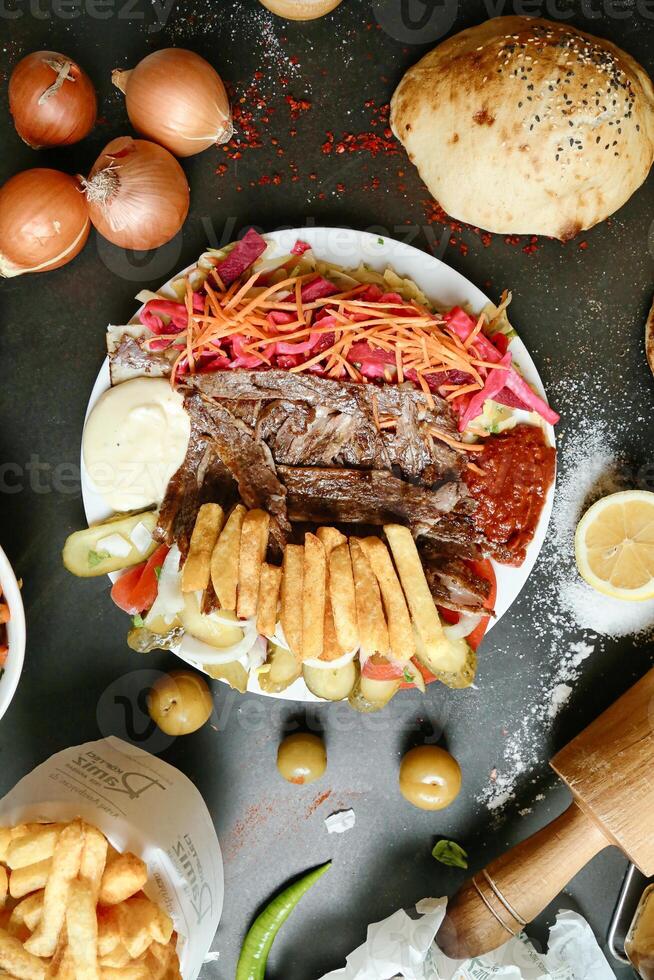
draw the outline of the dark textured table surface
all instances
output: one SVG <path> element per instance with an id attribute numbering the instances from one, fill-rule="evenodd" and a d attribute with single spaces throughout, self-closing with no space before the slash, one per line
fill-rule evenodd
<path id="1" fill-rule="evenodd" d="M 509 2 L 375 3 L 346 0 L 334 14 L 311 24 L 291 24 L 272 17 L 253 0 L 150 4 L 135 0 L 1 0 L 0 180 L 30 166 L 47 165 L 85 174 L 108 139 L 130 132 L 121 96 L 109 84 L 112 67 L 130 67 L 150 49 L 185 45 L 210 58 L 229 83 L 240 111 L 239 146 L 208 151 L 183 163 L 193 192 L 190 213 L 182 233 L 167 247 L 146 256 L 128 255 L 92 236 L 81 257 L 59 271 L 5 281 L 0 286 L 0 483 L 0 539 L 23 580 L 28 629 L 26 665 L 16 698 L 0 726 L 0 795 L 53 751 L 104 734 L 130 736 L 183 770 L 200 788 L 215 820 L 225 859 L 225 911 L 214 945 L 221 957 L 203 975 L 231 980 L 243 932 L 260 904 L 290 877 L 332 856 L 334 868 L 296 912 L 275 943 L 268 973 L 279 980 L 313 980 L 334 967 L 365 937 L 365 925 L 419 899 L 455 890 L 463 873 L 437 864 L 429 855 L 435 837 L 452 837 L 466 846 L 475 868 L 561 812 L 569 799 L 547 767 L 548 757 L 645 672 L 654 659 L 650 630 L 635 639 L 611 623 L 600 634 L 577 594 L 571 562 L 570 512 L 610 468 L 613 485 L 652 487 L 653 385 L 642 352 L 642 326 L 653 288 L 652 228 L 654 185 L 651 179 L 614 218 L 565 245 L 549 240 L 505 239 L 443 224 L 401 148 L 384 137 L 383 109 L 403 71 L 441 37 L 497 13 L 523 12 Z M 82 422 L 89 393 L 102 360 L 105 326 L 131 317 L 137 289 L 162 282 L 210 243 L 228 242 L 250 222 L 265 230 L 308 223 L 376 229 L 434 252 L 496 298 L 505 285 L 513 290 L 512 318 L 540 369 L 552 402 L 561 410 L 559 487 L 550 541 L 524 592 L 484 645 L 476 689 L 455 693 L 434 685 L 425 696 L 400 694 L 383 714 L 365 719 L 341 705 L 315 707 L 235 695 L 216 683 L 214 721 L 193 736 L 165 744 L 144 736 L 137 700 L 154 671 L 175 666 L 173 656 L 155 652 L 144 661 L 126 647 L 126 619 L 110 604 L 106 580 L 76 581 L 61 567 L 60 550 L 66 535 L 83 524 L 78 467 Z M 101 98 L 101 121 L 88 139 L 69 150 L 34 153 L 15 136 L 7 108 L 7 76 L 20 56 L 40 47 L 70 53 L 89 71 Z M 412 809 L 397 793 L 397 765 L 406 746 L 441 737 L 458 758 L 465 773 L 463 791 L 453 807 L 435 816 Z M 563 2 L 527 6 L 616 41 L 654 72 L 654 13 L 643 3 L 590 0 L 585 7 Z M 626 862 L 615 850 L 607 850 L 579 875 L 549 912 L 563 905 L 581 910 L 603 944 Z M 325 732 L 329 769 L 322 783 L 298 789 L 279 780 L 274 757 L 282 731 L 305 724 Z M 357 827 L 341 837 L 327 835 L 322 819 L 331 811 L 352 806 Z M 132 699 L 134 718 L 114 706 L 118 691 Z M 346 152 L 323 152 L 332 135 Z M 551 915 L 542 917 L 535 934 L 543 940 Z"/>

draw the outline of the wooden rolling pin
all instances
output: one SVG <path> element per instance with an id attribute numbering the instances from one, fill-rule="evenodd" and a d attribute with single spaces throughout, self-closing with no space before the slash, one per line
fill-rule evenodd
<path id="1" fill-rule="evenodd" d="M 500 946 L 538 915 L 594 856 L 609 845 L 618 846 L 647 878 L 654 874 L 654 668 L 551 760 L 551 766 L 571 789 L 575 801 L 559 818 L 494 861 L 464 884 L 448 905 L 447 914 L 436 940 L 448 957 L 464 959 L 480 955 Z"/>

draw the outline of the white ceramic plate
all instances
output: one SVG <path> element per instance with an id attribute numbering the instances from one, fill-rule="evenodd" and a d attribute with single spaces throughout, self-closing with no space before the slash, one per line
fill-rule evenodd
<path id="1" fill-rule="evenodd" d="M 288 253 L 298 237 L 310 243 L 318 257 L 347 268 L 355 268 L 361 261 L 380 273 L 388 266 L 399 275 L 413 280 L 431 300 L 441 306 L 468 305 L 477 313 L 490 301 L 488 297 L 460 274 L 436 258 L 409 245 L 369 233 L 339 228 L 303 228 L 272 232 L 264 237 L 277 245 L 280 254 Z M 528 578 L 544 542 L 552 507 L 554 491 L 550 488 L 539 523 L 523 564 L 516 568 L 494 563 L 498 587 L 495 620 L 490 623 L 489 630 L 504 615 L 515 600 Z M 541 396 L 545 398 L 545 392 L 537 370 L 523 342 L 515 337 L 510 344 L 511 354 L 525 378 Z M 82 492 L 86 516 L 90 525 L 106 519 L 110 512 L 87 478 L 82 458 Z M 102 393 L 110 386 L 109 365 L 105 359 L 92 391 L 87 410 L 87 416 Z M 320 700 L 309 692 L 301 679 L 280 694 L 271 696 L 291 700 L 312 701 Z M 191 266 L 173 277 L 159 291 L 177 299 L 169 284 L 190 270 Z M 248 689 L 263 694 L 252 672 Z M 547 424 L 546 431 L 551 445 L 555 445 L 554 429 Z M 130 322 L 137 323 L 141 307 Z"/>
<path id="2" fill-rule="evenodd" d="M 7 626 L 8 654 L 3 675 L 0 679 L 0 720 L 7 710 L 16 690 L 22 671 L 24 659 L 26 640 L 26 629 L 23 602 L 16 577 L 4 551 L 0 547 L 0 584 L 3 596 L 9 607 L 10 613 L 10 620 Z"/>

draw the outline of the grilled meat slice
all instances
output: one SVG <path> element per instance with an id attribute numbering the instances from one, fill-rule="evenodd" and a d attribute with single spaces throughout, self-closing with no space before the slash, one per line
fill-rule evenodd
<path id="1" fill-rule="evenodd" d="M 382 470 L 363 470 L 317 467 L 291 467 L 282 465 L 277 468 L 279 476 L 286 488 L 290 519 L 296 521 L 335 522 L 379 525 L 398 520 L 410 526 L 416 535 L 426 533 L 438 525 L 439 520 L 457 504 L 460 491 L 455 482 L 445 484 L 435 491 L 412 484 Z"/>
<path id="2" fill-rule="evenodd" d="M 191 535 L 199 508 L 204 502 L 217 502 L 227 508 L 237 497 L 236 486 L 231 474 L 218 455 L 210 440 L 202 436 L 192 427 L 187 453 L 185 459 L 169 482 L 160 508 L 155 537 L 162 542 L 170 545 L 177 541 L 183 559 L 187 556 Z"/>
<path id="3" fill-rule="evenodd" d="M 447 608 L 462 612 L 479 613 L 490 595 L 490 583 L 485 579 L 475 574 L 469 566 L 459 558 L 448 556 L 436 556 L 424 565 L 428 583 L 436 601 Z"/>
<path id="4" fill-rule="evenodd" d="M 185 384 L 208 399 L 241 404 L 248 401 L 273 403 L 269 410 L 280 421 L 286 413 L 292 424 L 282 432 L 276 426 L 264 425 L 259 432 L 269 445 L 276 460 L 290 464 L 359 466 L 365 468 L 399 468 L 406 477 L 417 480 L 430 467 L 430 484 L 436 471 L 439 479 L 457 477 L 463 470 L 460 455 L 430 435 L 431 426 L 451 436 L 456 432 L 451 407 L 442 399 L 434 395 L 434 409 L 429 409 L 423 393 L 408 385 L 366 385 L 280 371 L 237 371 L 215 372 L 186 379 Z M 380 433 L 378 419 L 395 422 L 395 431 L 388 427 Z"/>
<path id="5" fill-rule="evenodd" d="M 263 441 L 256 438 L 252 430 L 223 404 L 218 402 L 207 403 L 198 394 L 186 397 L 185 407 L 191 417 L 193 429 L 209 439 L 221 461 L 236 481 L 241 499 L 248 508 L 262 508 L 271 515 L 271 534 L 278 547 L 282 548 L 290 533 L 286 507 L 286 490 L 278 478 L 273 457 L 267 445 Z"/>

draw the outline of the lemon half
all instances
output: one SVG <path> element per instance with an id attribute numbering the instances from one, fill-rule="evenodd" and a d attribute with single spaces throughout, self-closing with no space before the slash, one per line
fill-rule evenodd
<path id="1" fill-rule="evenodd" d="M 586 582 L 595 590 L 616 599 L 642 601 L 654 598 L 654 492 L 634 490 L 615 493 L 597 501 L 583 516 L 577 527 L 575 535 L 575 554 L 578 570 Z"/>

